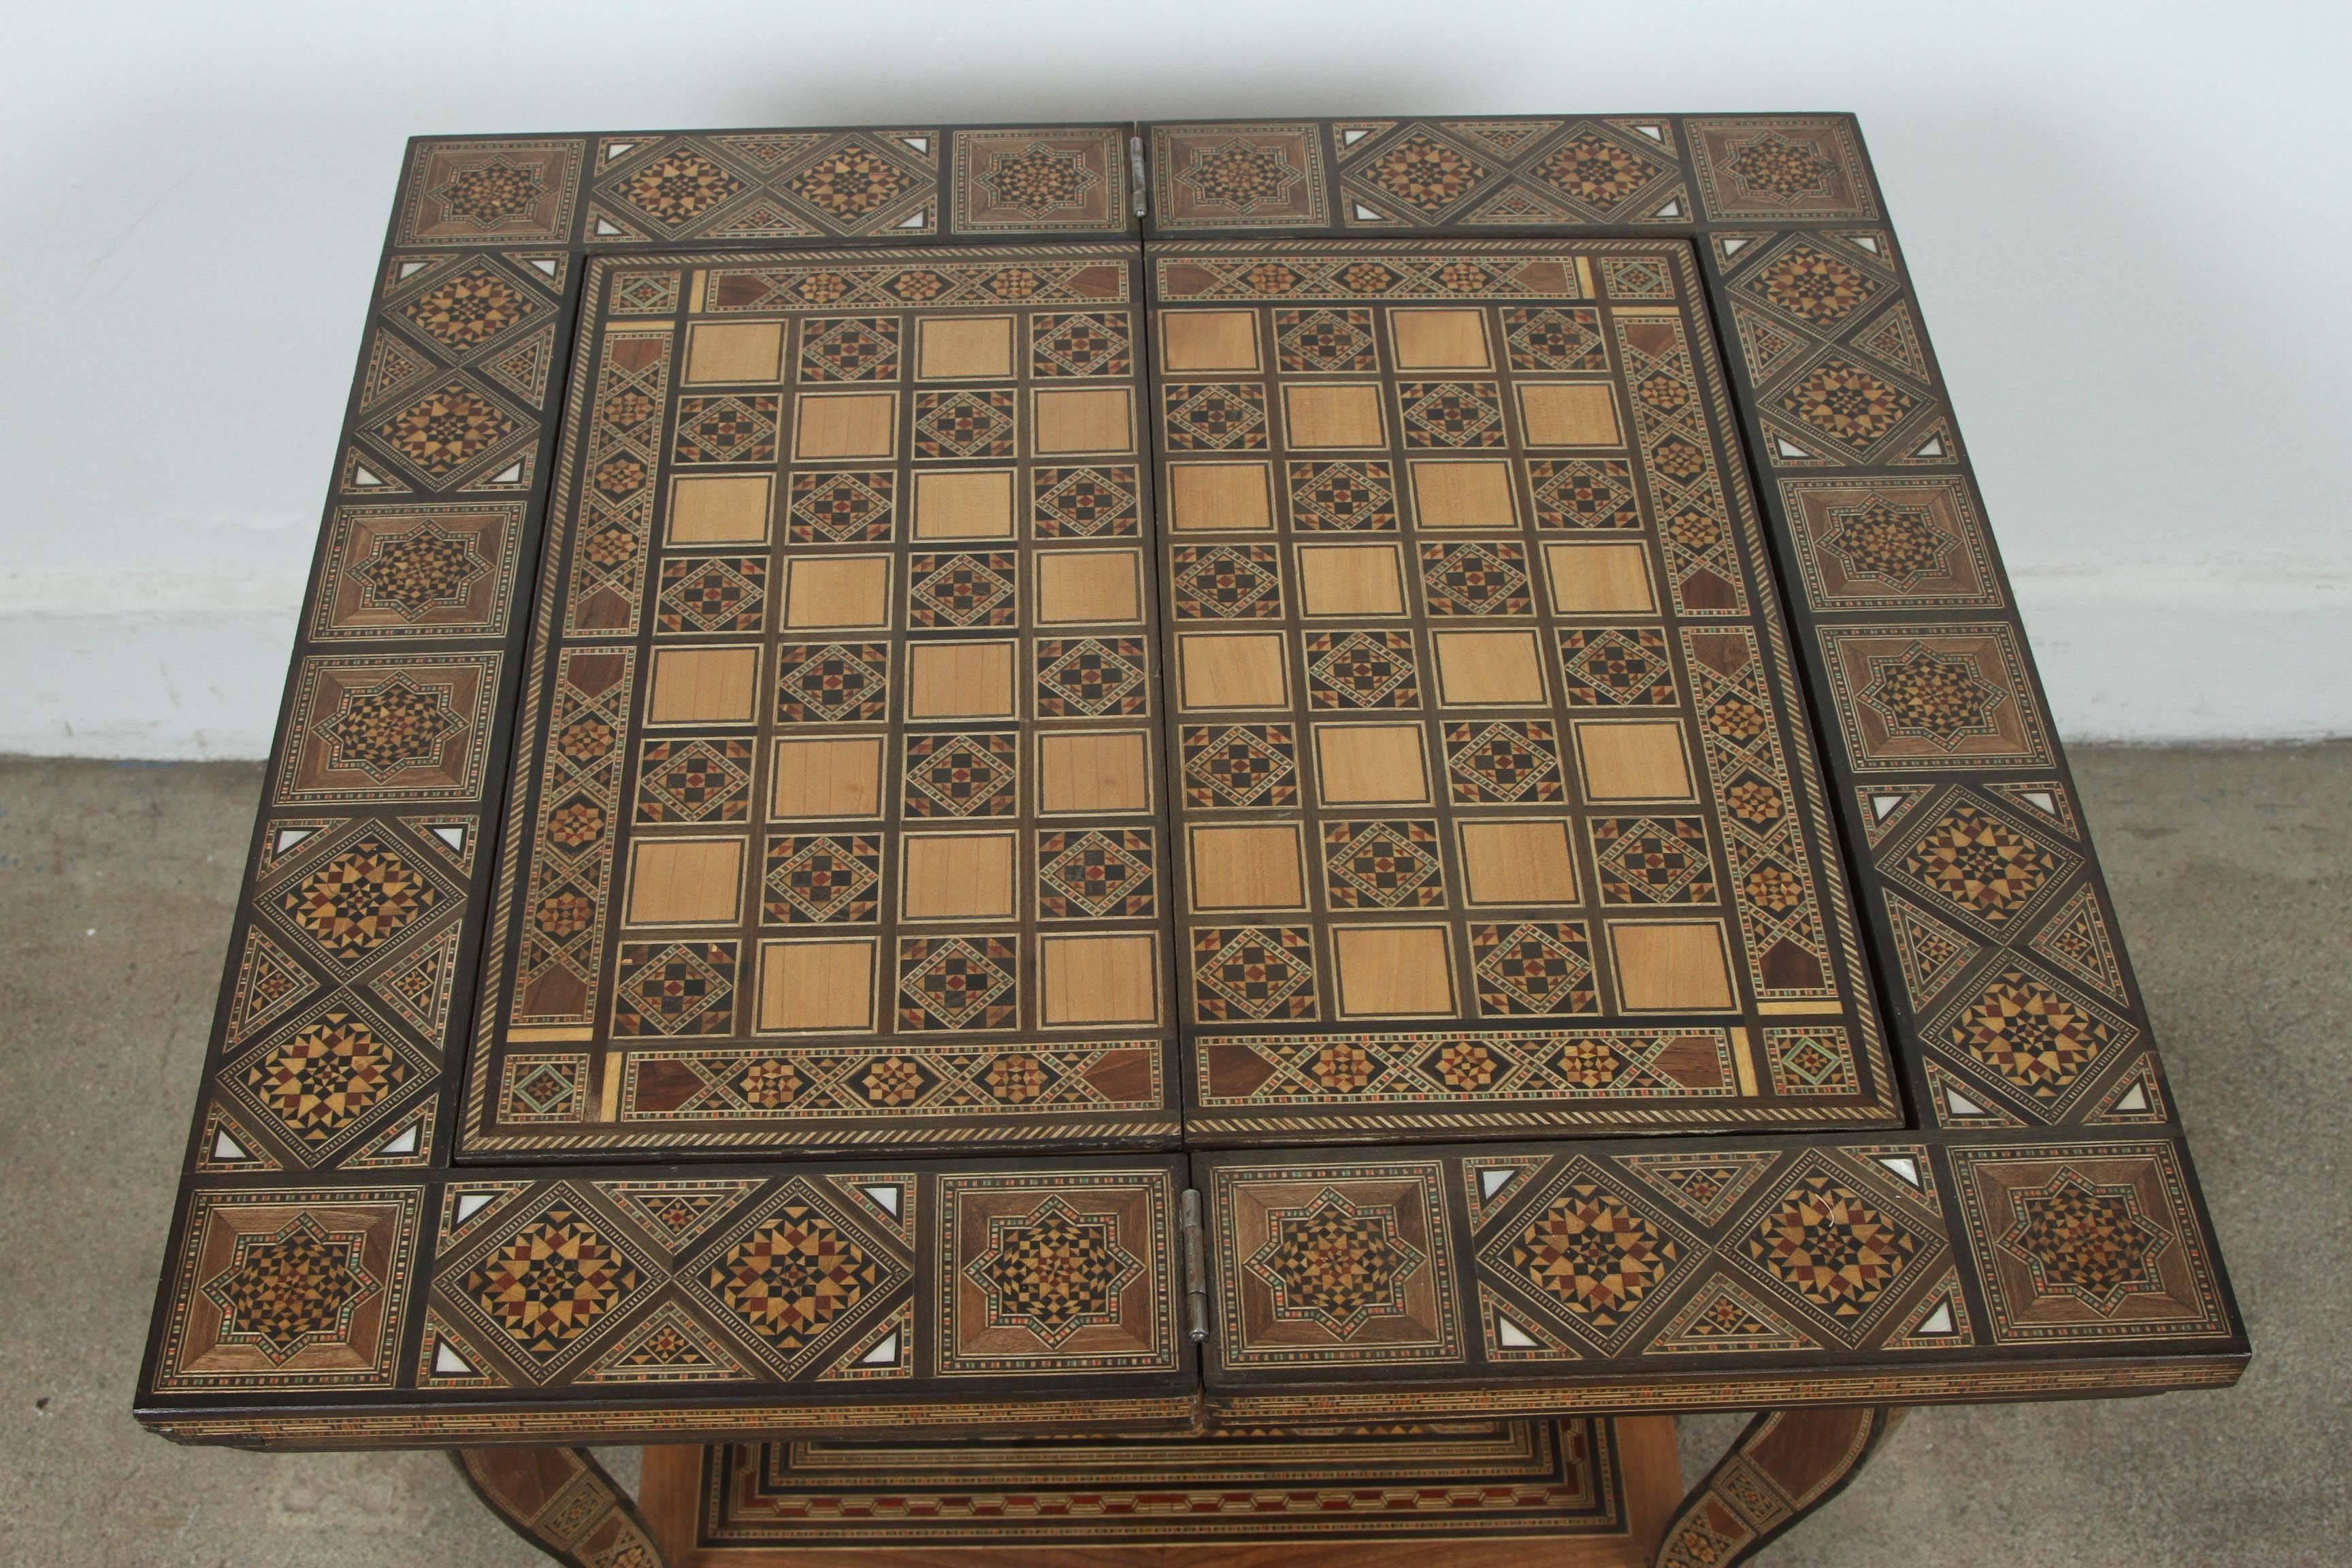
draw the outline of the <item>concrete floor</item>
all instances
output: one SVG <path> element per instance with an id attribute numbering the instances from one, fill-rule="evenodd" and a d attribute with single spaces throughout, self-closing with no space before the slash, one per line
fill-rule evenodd
<path id="1" fill-rule="evenodd" d="M 2258 1357 L 2238 1389 L 2149 1400 L 1916 1412 L 1853 1488 L 1763 1559 L 1769 1564 L 2290 1564 L 2342 1562 L 2352 1550 L 2352 1260 L 2346 1198 L 2352 1127 L 2352 744 L 2263 751 L 2083 750 L 2074 758 Z M 141 1432 L 128 1415 L 167 1217 L 259 779 L 253 765 L 144 766 L 23 761 L 0 766 L 0 1017 L 8 1021 L 0 1069 L 0 1562 L 48 1564 L 520 1566 L 541 1560 L 482 1511 L 439 1455 L 258 1456 L 176 1447 Z M 1702 1466 L 1738 1425 L 1720 1416 L 1685 1423 L 1685 1466 Z"/>

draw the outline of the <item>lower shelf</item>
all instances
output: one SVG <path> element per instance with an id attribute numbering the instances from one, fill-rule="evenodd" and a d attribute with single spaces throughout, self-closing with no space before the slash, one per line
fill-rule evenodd
<path id="1" fill-rule="evenodd" d="M 1016 1563 L 1030 1568 L 1114 1563 L 1377 1565 L 1425 1557 L 1429 1542 L 1445 1541 L 1447 1568 L 1543 1563 L 1585 1568 L 1647 1563 L 1682 1489 L 1672 1417 L 1509 1418 L 1323 1427 L 1263 1427 L 1193 1436 L 1082 1435 L 961 1441 L 803 1441 L 646 1448 L 640 1506 L 675 1568 L 906 1568 Z"/>

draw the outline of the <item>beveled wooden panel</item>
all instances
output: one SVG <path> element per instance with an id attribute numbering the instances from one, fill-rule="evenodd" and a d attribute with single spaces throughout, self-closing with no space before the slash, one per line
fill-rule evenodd
<path id="1" fill-rule="evenodd" d="M 1189 1137 L 1198 1143 L 1552 1127 L 1893 1122 L 1896 1100 L 1773 584 L 1689 250 L 1675 244 L 1297 243 L 1150 247 L 1159 437 L 1170 505 L 1162 537 L 1181 880 Z"/>
<path id="2" fill-rule="evenodd" d="M 467 1151 L 1035 1141 L 1165 1143 L 1175 1135 L 1152 626 L 1156 598 L 1138 407 L 1141 324 L 1130 250 L 1062 248 L 593 263 L 576 361 L 570 429 L 515 766 L 511 849 L 502 863 L 469 1090 Z"/>

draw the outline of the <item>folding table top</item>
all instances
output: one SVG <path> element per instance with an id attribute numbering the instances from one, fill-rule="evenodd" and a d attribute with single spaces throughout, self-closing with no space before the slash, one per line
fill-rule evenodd
<path id="1" fill-rule="evenodd" d="M 676 1430 L 1151 1424 L 1433 1411 L 2023 1396 L 2230 1381 L 2245 1353 L 2120 941 L 1895 243 L 1844 116 L 1598 117 L 529 136 L 413 143 L 371 316 L 194 1130 L 140 1415 L 178 1436 L 322 1445 Z"/>

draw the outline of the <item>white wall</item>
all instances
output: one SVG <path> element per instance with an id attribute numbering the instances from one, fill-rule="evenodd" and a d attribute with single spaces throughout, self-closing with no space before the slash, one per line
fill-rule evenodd
<path id="1" fill-rule="evenodd" d="M 2347 486 L 2352 259 L 2352 7 L 2332 5 L 1878 4 L 1300 4 L 837 5 L 409 0 L 404 5 L 34 5 L 8 7 L 12 66 L 0 102 L 0 750 L 151 757 L 254 756 L 265 751 L 403 141 L 409 133 L 1224 115 L 1851 109 L 1861 115 L 2064 731 L 2073 738 L 2283 738 L 2352 732 L 2352 486 Z"/>

